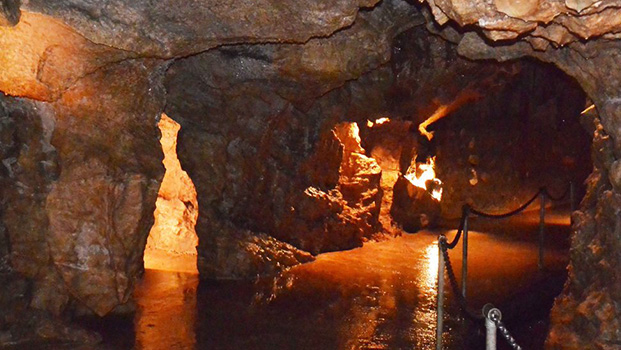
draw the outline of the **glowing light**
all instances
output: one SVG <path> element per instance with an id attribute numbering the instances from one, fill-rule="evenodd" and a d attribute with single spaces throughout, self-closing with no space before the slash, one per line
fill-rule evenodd
<path id="1" fill-rule="evenodd" d="M 405 177 L 411 184 L 425 190 L 430 190 L 431 197 L 440 202 L 442 195 L 442 181 L 436 178 L 435 167 L 435 157 L 429 157 L 425 163 L 418 164 L 415 157 L 412 162 L 412 163 L 406 172 Z M 430 181 L 433 185 L 431 189 L 427 188 Z"/>
<path id="2" fill-rule="evenodd" d="M 386 117 L 382 117 L 375 120 L 375 122 L 373 122 L 369 120 L 367 122 L 367 127 L 371 128 L 377 125 L 380 125 L 390 122 L 390 118 Z"/>
<path id="3" fill-rule="evenodd" d="M 144 266 L 148 269 L 153 269 L 193 273 L 197 273 L 197 250 L 198 239 L 195 229 L 198 213 L 198 207 L 196 190 L 189 176 L 182 168 L 176 153 L 177 143 L 177 136 L 181 126 L 163 113 L 158 124 L 162 136 L 160 140 L 164 154 L 163 164 L 166 170 L 159 192 L 154 213 L 154 223 L 148 237 L 144 257 Z"/>
<path id="4" fill-rule="evenodd" d="M 459 94 L 454 101 L 447 105 L 442 105 L 436 109 L 434 113 L 423 122 L 418 127 L 419 132 L 430 140 L 433 138 L 433 132 L 429 132 L 426 128 L 433 123 L 446 116 L 468 102 L 474 101 L 482 97 L 479 93 L 469 90 L 465 90 Z"/>
<path id="5" fill-rule="evenodd" d="M 419 125 L 418 129 L 421 134 L 427 137 L 428 140 L 431 140 L 433 137 L 433 133 L 426 130 L 427 127 L 431 124 L 442 118 L 447 115 L 449 111 L 448 106 L 443 105 L 438 108 L 432 115 Z"/>
<path id="6" fill-rule="evenodd" d="M 425 283 L 424 288 L 431 292 L 435 292 L 438 273 L 439 256 L 437 243 L 433 243 L 425 248 L 425 258 L 426 264 L 424 264 L 424 279 Z"/>
<path id="7" fill-rule="evenodd" d="M 591 105 L 582 111 L 581 114 L 582 115 L 594 109 L 595 107 L 594 103 L 593 105 L 592 103 Z"/>

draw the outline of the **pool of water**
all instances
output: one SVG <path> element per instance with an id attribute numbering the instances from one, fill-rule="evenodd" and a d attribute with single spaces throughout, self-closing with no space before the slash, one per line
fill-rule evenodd
<path id="1" fill-rule="evenodd" d="M 388 241 L 368 243 L 362 248 L 319 255 L 315 262 L 294 267 L 276 277 L 249 282 L 220 281 L 199 281 L 197 274 L 146 269 L 143 281 L 135 292 L 137 311 L 133 318 L 108 319 L 95 327 L 105 336 L 101 349 L 258 349 L 435 349 L 438 247 L 437 238 L 439 232 L 454 236 L 455 230 L 439 230 L 401 236 Z M 566 275 L 569 223 L 561 218 L 548 225 L 544 271 L 537 270 L 537 221 L 529 217 L 539 213 L 532 213 L 497 225 L 475 220 L 471 223 L 468 268 L 468 293 L 470 306 L 477 311 L 489 301 L 500 307 L 507 325 L 521 344 L 530 349 L 541 348 L 547 331 L 546 319 L 554 296 L 559 293 Z M 464 319 L 447 285 L 444 341 L 445 349 L 484 349 L 482 324 Z M 450 252 L 457 279 L 461 278 L 461 244 Z"/>

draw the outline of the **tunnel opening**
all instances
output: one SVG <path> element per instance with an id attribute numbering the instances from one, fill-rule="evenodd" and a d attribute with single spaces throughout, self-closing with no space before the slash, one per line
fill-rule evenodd
<path id="1" fill-rule="evenodd" d="M 384 113 L 330 121 L 314 147 L 322 152 L 310 162 L 319 179 L 303 190 L 302 201 L 290 194 L 299 188 L 278 187 L 268 181 L 287 181 L 280 166 L 290 160 L 278 122 L 269 125 L 257 139 L 254 135 L 222 141 L 223 135 L 210 135 L 221 153 L 211 166 L 227 165 L 232 183 L 217 214 L 228 215 L 234 199 L 247 199 L 238 184 L 253 187 L 253 197 L 243 204 L 263 203 L 261 214 L 247 215 L 242 204 L 230 221 L 240 225 L 243 236 L 232 230 L 232 244 L 222 235 L 212 241 L 225 246 L 217 258 L 218 268 L 227 269 L 290 261 L 286 248 L 277 245 L 273 257 L 264 253 L 274 247 L 261 229 L 297 248 L 312 252 L 314 262 L 281 269 L 274 275 L 257 276 L 254 281 L 199 281 L 179 275 L 151 274 L 152 285 L 137 289 L 139 311 L 135 320 L 137 344 L 205 344 L 214 348 L 240 348 L 250 346 L 260 349 L 287 348 L 363 348 L 373 343 L 385 349 L 433 345 L 438 257 L 437 234 L 454 232 L 462 204 L 467 203 L 486 211 L 501 212 L 515 208 L 542 185 L 558 195 L 571 179 L 581 186 L 590 169 L 589 140 L 578 120 L 587 100 L 579 88 L 553 67 L 525 61 L 517 74 L 504 85 L 485 86 L 490 95 L 477 94 L 477 98 L 456 97 L 462 102 L 451 104 L 451 95 L 410 113 Z M 536 222 L 529 216 L 499 226 L 478 221 L 471 226 L 472 247 L 471 283 L 473 304 L 499 300 L 506 313 L 520 315 L 505 321 L 521 334 L 532 335 L 537 348 L 545 335 L 550 302 L 564 282 L 568 251 L 568 211 L 553 213 L 547 218 L 563 218 L 551 225 L 546 264 L 555 275 L 548 284 L 537 281 L 536 251 L 530 242 Z M 480 346 L 480 328 L 462 330 L 458 307 L 454 303 L 447 324 L 455 331 L 446 337 L 449 347 L 459 347 L 460 342 Z M 542 314 L 524 316 L 520 302 L 534 294 L 541 296 Z M 283 232 L 274 232 L 267 219 L 281 206 L 293 216 L 282 219 Z M 285 152 L 277 158 L 281 163 L 273 167 L 274 159 L 259 158 L 268 152 Z M 573 86 L 558 96 L 548 87 L 555 84 Z M 521 295 L 508 295 L 512 284 L 519 285 Z M 297 237 L 287 236 L 287 232 L 304 230 L 310 229 Z M 162 330 L 173 316 L 178 326 Z M 171 301 L 167 311 L 160 307 L 164 299 Z M 442 189 L 441 200 L 433 197 L 434 190 Z M 290 336 L 291 328 L 299 332 L 296 340 Z M 444 115 L 429 122 L 439 109 Z M 268 191 L 276 187 L 273 203 Z M 334 214 L 349 226 L 330 218 Z M 424 175 L 427 169 L 434 169 L 433 176 Z M 530 330 L 517 327 L 522 320 Z M 293 201 L 279 201 L 285 196 L 292 196 Z M 423 179 L 420 187 L 413 183 L 415 179 Z M 347 250 L 362 244 L 362 249 Z M 273 147 L 271 137 L 279 141 Z M 460 262 L 453 263 L 459 272 Z"/>
<path id="2" fill-rule="evenodd" d="M 192 181 L 186 172 L 182 168 L 176 153 L 177 143 L 177 136 L 181 126 L 163 112 L 158 124 L 161 134 L 160 142 L 164 153 L 163 163 L 166 170 L 158 194 L 154 216 L 154 223 L 149 233 L 144 253 L 144 269 L 184 272 L 197 274 L 197 253 L 198 237 L 195 230 L 196 222 L 199 214 L 196 190 Z"/>
<path id="3" fill-rule="evenodd" d="M 141 297 L 163 286 L 160 293 L 137 301 L 135 343 L 156 346 L 178 342 L 172 334 L 183 334 L 188 348 L 210 344 L 217 348 L 423 348 L 431 344 L 438 233 L 454 234 L 462 203 L 490 212 L 505 212 L 522 203 L 542 185 L 559 195 L 570 181 L 578 185 L 577 197 L 582 197 L 584 180 L 592 166 L 587 150 L 590 142 L 577 121 L 578 117 L 594 137 L 593 148 L 599 162 L 590 181 L 589 209 L 576 216 L 586 239 L 596 236 L 593 252 L 609 260 L 615 250 L 600 252 L 610 235 L 618 204 L 611 199 L 620 189 L 619 163 L 612 154 L 612 147 L 583 92 L 557 70 L 530 62 L 474 62 L 459 58 L 454 44 L 465 33 L 453 33 L 453 44 L 429 33 L 419 8 L 400 11 L 409 1 L 370 2 L 347 27 L 305 33 L 296 39 L 279 33 L 257 35 L 233 31 L 234 37 L 213 39 L 208 47 L 166 47 L 175 43 L 205 43 L 189 35 L 186 41 L 168 38 L 141 48 L 118 47 L 103 36 L 90 40 L 101 27 L 73 32 L 72 26 L 91 21 L 55 19 L 65 34 L 51 41 L 45 28 L 10 43 L 2 58 L 19 73 L 0 80 L 8 94 L 0 100 L 2 156 L 3 225 L 0 229 L 0 270 L 25 274 L 16 289 L 20 304 L 5 298 L 0 309 L 17 304 L 7 322 L 31 306 L 57 316 L 71 312 L 104 314 L 132 310 L 131 290 L 141 276 L 151 275 L 134 295 Z M 536 275 L 530 216 L 526 215 L 510 232 L 479 220 L 472 222 L 474 273 L 475 304 L 488 297 L 506 300 L 509 310 L 520 312 L 520 297 L 509 296 L 505 284 L 517 283 L 527 295 L 532 281 L 522 275 Z M 152 214 L 157 184 L 162 175 L 153 118 L 166 98 L 166 109 L 183 117 L 187 132 L 182 141 L 183 160 L 198 185 L 186 178 L 168 186 L 169 168 Z M 550 223 L 548 272 L 562 274 L 567 263 L 569 234 L 566 202 L 561 221 Z M 196 249 L 197 191 L 204 205 L 201 215 L 201 278 L 211 279 L 197 297 Z M 18 31 L 59 11 L 73 17 L 59 8 L 37 15 L 25 13 Z M 2 322 L 0 346 L 32 331 L 10 333 Z M 161 134 L 176 134 L 179 128 L 162 115 Z M 533 286 L 550 296 L 562 282 Z M 187 308 L 174 327 L 167 327 L 177 308 Z M 609 267 L 603 266 L 594 286 L 604 286 Z M 102 20 L 118 33 L 125 20 Z M 594 97 L 611 95 L 582 81 Z M 618 100 L 612 98 L 608 119 L 618 116 Z M 540 51 L 533 53 L 562 63 L 565 58 Z M 459 312 L 454 309 L 448 324 L 457 330 Z M 584 292 L 591 279 L 578 280 L 577 294 Z M 11 38 L 11 27 L 1 28 L 0 36 Z M 63 327 L 51 332 L 70 340 Z M 153 213 L 156 223 L 145 241 Z M 163 338 L 156 336 L 164 326 L 170 330 Z M 163 148 L 174 148 L 174 135 Z M 592 245 L 579 240 L 578 250 Z M 21 43 L 41 39 L 33 47 Z M 315 23 L 336 23 L 323 17 Z M 124 14 L 121 8 L 106 15 Z"/>
<path id="4" fill-rule="evenodd" d="M 498 268 L 488 279 L 500 285 L 525 283 L 517 291 L 511 291 L 498 287 L 484 286 L 475 281 L 474 292 L 486 290 L 469 298 L 474 303 L 486 303 L 483 295 L 503 301 L 499 304 L 515 316 L 507 321 L 530 347 L 542 348 L 548 329 L 548 318 L 554 299 L 561 291 L 566 279 L 571 236 L 570 219 L 571 211 L 577 207 L 586 190 L 586 181 L 593 168 L 590 150 L 593 122 L 596 112 L 580 86 L 556 67 L 529 60 L 522 60 L 516 75 L 505 84 L 496 86 L 488 93 L 452 109 L 440 118 L 433 118 L 442 107 L 431 113 L 431 119 L 384 118 L 367 122 L 367 127 L 361 130 L 361 144 L 382 168 L 382 174 L 394 178 L 384 192 L 393 202 L 391 211 L 382 210 L 383 221 L 393 221 L 398 231 L 417 232 L 426 227 L 438 232 L 454 232 L 464 204 L 491 213 L 507 213 L 527 201 L 544 186 L 555 199 L 546 201 L 545 233 L 545 273 L 537 269 L 535 250 L 526 247 L 532 244 L 536 247 L 540 208 L 537 200 L 517 217 L 496 222 L 476 217 L 470 220 L 471 244 L 478 245 L 471 254 L 477 255 L 469 268 L 479 270 Z M 433 202 L 429 192 L 424 200 L 413 195 L 404 178 L 413 163 L 424 166 L 435 163 L 435 176 L 442 181 L 442 201 Z M 472 346 L 485 346 L 477 338 L 462 334 L 463 340 Z M 570 183 L 576 187 L 575 202 L 570 204 Z M 516 264 L 498 263 L 495 259 L 512 259 Z M 456 272 L 461 266 L 461 262 L 453 262 Z M 481 279 L 485 273 L 477 272 L 475 279 Z M 464 332 L 479 332 L 475 327 Z M 562 90 L 551 88 L 564 85 Z M 524 276 L 529 274 L 534 277 L 530 280 Z M 548 274 L 543 280 L 537 277 Z M 419 152 L 422 159 L 417 161 Z"/>
<path id="5" fill-rule="evenodd" d="M 361 144 L 367 151 L 367 155 L 375 159 L 382 169 L 383 206 L 380 220 L 386 230 L 391 220 L 407 232 L 414 232 L 431 224 L 445 225 L 460 216 L 462 205 L 467 204 L 486 211 L 497 212 L 508 211 L 525 202 L 542 187 L 546 187 L 553 196 L 566 193 L 572 183 L 575 189 L 575 206 L 585 191 L 585 181 L 592 169 L 589 132 L 585 130 L 593 117 L 588 115 L 590 103 L 577 83 L 554 66 L 530 60 L 523 60 L 512 64 L 510 78 L 484 88 L 470 86 L 464 91 L 453 94 L 457 102 L 434 103 L 440 107 L 427 108 L 428 112 L 418 116 L 383 117 L 374 121 L 369 120 L 361 131 Z M 427 194 L 414 194 L 412 182 L 407 179 L 413 168 L 420 177 L 422 169 L 434 169 L 424 181 L 435 179 L 419 188 Z M 432 200 L 434 187 L 443 200 Z M 536 211 L 539 205 L 535 203 L 527 208 Z M 551 86 L 567 86 L 558 92 Z M 477 98 L 463 98 L 476 94 L 468 89 L 476 90 Z M 565 197 L 564 205 L 569 208 L 569 197 Z"/>

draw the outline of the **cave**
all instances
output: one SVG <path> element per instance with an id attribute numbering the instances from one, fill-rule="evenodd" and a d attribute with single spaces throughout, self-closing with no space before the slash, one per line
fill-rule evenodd
<path id="1" fill-rule="evenodd" d="M 0 348 L 185 349 L 428 349 L 436 346 L 437 300 L 445 300 L 443 342 L 445 350 L 485 347 L 484 323 L 468 319 L 454 290 L 438 298 L 439 245 L 469 228 L 467 304 L 479 310 L 488 302 L 501 308 L 506 327 L 525 349 L 613 349 L 621 347 L 620 266 L 621 150 L 621 16 L 616 1 L 323 0 L 316 2 L 198 0 L 190 4 L 168 1 L 0 0 L 0 281 Z M 464 221 L 464 213 L 502 214 L 523 206 L 522 214 L 493 221 L 480 215 Z M 463 250 L 459 244 L 449 254 L 457 279 L 461 278 Z M 499 348 L 510 346 L 498 335 Z M 442 281 L 454 283 L 448 271 Z"/>

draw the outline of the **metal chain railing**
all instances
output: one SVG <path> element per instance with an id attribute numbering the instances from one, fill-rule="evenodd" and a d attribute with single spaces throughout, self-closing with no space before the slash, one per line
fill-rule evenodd
<path id="1" fill-rule="evenodd" d="M 445 235 L 441 234 L 438 241 L 439 253 L 438 275 L 437 324 L 436 350 L 442 350 L 442 342 L 443 307 L 444 287 L 444 272 L 446 268 L 450 283 L 460 308 L 468 318 L 475 320 L 485 319 L 488 332 L 487 349 L 495 349 L 496 328 L 498 329 L 512 347 L 517 350 L 522 350 L 501 321 L 501 311 L 492 307 L 491 311 L 486 309 L 490 303 L 484 307 L 482 316 L 469 309 L 466 297 L 467 273 L 468 231 L 468 226 L 470 214 L 486 218 L 499 219 L 507 218 L 521 213 L 538 198 L 540 198 L 539 252 L 538 263 L 539 268 L 543 269 L 544 258 L 543 254 L 545 221 L 545 203 L 547 198 L 553 201 L 560 201 L 570 194 L 571 209 L 574 210 L 574 184 L 570 182 L 569 188 L 559 197 L 552 196 L 545 187 L 540 188 L 536 194 L 521 206 L 509 212 L 501 214 L 493 214 L 474 209 L 468 205 L 462 206 L 462 214 L 459 227 L 453 240 L 449 243 Z M 461 292 L 447 251 L 456 247 L 461 238 L 463 244 L 462 255 L 462 287 Z M 491 328 L 493 328 L 493 341 L 491 335 Z"/>
<path id="2" fill-rule="evenodd" d="M 463 312 L 470 318 L 474 320 L 479 320 L 484 318 L 477 313 L 472 311 L 467 305 L 467 301 L 465 297 L 459 287 L 457 281 L 449 256 L 448 251 L 448 247 L 446 241 L 446 237 L 442 235 L 439 242 L 445 264 L 445 266 L 453 292 L 457 299 L 460 307 Z"/>
<path id="3" fill-rule="evenodd" d="M 544 188 L 540 188 L 538 192 L 530 199 L 525 203 L 516 209 L 506 213 L 500 214 L 493 214 L 487 213 L 471 208 L 470 211 L 471 213 L 484 218 L 500 219 L 507 218 L 518 214 L 525 210 L 528 206 L 534 202 L 541 194 L 546 192 Z"/>
<path id="4" fill-rule="evenodd" d="M 486 320 L 486 327 L 487 333 L 486 338 L 487 348 L 491 347 L 495 349 L 496 334 L 495 329 L 498 329 L 503 336 L 507 342 L 513 349 L 518 350 L 522 350 L 522 348 L 511 335 L 508 330 L 502 322 L 502 314 L 499 309 L 495 308 L 492 304 L 486 304 L 482 310 L 483 315 Z"/>

